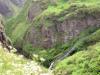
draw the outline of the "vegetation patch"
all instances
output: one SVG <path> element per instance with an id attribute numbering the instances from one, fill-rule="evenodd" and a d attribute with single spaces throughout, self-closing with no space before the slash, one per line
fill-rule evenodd
<path id="1" fill-rule="evenodd" d="M 0 46 L 0 75 L 37 75 L 47 72 L 45 68 L 41 66 L 39 65 L 41 64 L 39 64 L 33 60 L 34 61 L 30 60 L 29 60 L 23 57 L 25 56 L 21 55 L 17 55 L 12 52 L 14 51 L 13 49 L 11 53 L 7 52 L 7 50 L 6 50 Z"/>
<path id="2" fill-rule="evenodd" d="M 68 57 L 62 61 L 57 64 L 54 72 L 56 75 L 68 75 L 66 74 L 71 75 L 99 75 L 100 74 L 99 70 L 100 72 L 100 68 L 99 65 L 100 67 L 99 61 L 100 63 L 100 46 L 99 48 L 100 43 L 98 43 L 92 46 L 90 46 L 85 50 L 78 52 L 75 54 L 69 57 Z"/>

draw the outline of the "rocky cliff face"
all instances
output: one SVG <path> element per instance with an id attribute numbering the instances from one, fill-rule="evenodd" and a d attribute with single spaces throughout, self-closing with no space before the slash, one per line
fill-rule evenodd
<path id="1" fill-rule="evenodd" d="M 3 16 L 7 16 L 12 15 L 11 9 L 9 8 L 8 4 L 5 3 L 7 2 L 0 1 L 0 12 Z"/>
<path id="2" fill-rule="evenodd" d="M 0 0 L 0 14 L 1 14 L 6 17 L 10 17 L 11 16 L 15 13 L 14 10 L 14 9 L 18 10 L 15 8 L 19 8 L 20 10 L 19 6 L 22 7 L 24 5 L 25 1 L 26 0 Z"/>
<path id="3" fill-rule="evenodd" d="M 29 9 L 28 14 L 28 20 L 31 21 L 35 18 L 33 17 L 35 17 L 41 13 L 43 12 L 41 11 L 43 11 L 41 6 L 41 2 L 36 2 L 38 1 L 34 2 L 33 2 Z"/>
<path id="4" fill-rule="evenodd" d="M 56 0 L 36 0 L 38 1 L 33 0 L 31 6 L 29 8 L 28 15 L 28 19 L 29 21 L 33 21 L 34 18 L 39 15 L 46 9 L 47 9 L 48 5 L 52 4 L 56 4 Z"/>
<path id="5" fill-rule="evenodd" d="M 88 17 L 88 18 L 80 20 L 81 19 L 75 20 L 77 19 L 70 20 L 66 20 L 61 23 L 58 22 L 53 26 L 48 27 L 48 28 L 43 25 L 41 26 L 39 30 L 33 27 L 30 29 L 26 37 L 26 41 L 27 40 L 32 44 L 33 44 L 34 47 L 38 46 L 46 48 L 48 48 L 52 47 L 58 43 L 64 43 L 73 38 L 79 35 L 80 33 L 81 32 L 85 30 L 83 29 L 85 29 L 92 26 L 99 27 L 100 25 L 100 18 L 96 19 L 91 17 Z"/>
<path id="6" fill-rule="evenodd" d="M 49 17 L 51 18 L 45 18 L 50 20 L 52 21 L 51 25 L 47 27 L 46 24 L 46 23 L 43 19 L 43 17 L 41 21 L 44 21 L 39 24 L 39 28 L 35 27 L 35 26 L 34 22 L 33 25 L 29 30 L 25 38 L 25 40 L 26 40 L 31 43 L 34 47 L 39 47 L 50 48 L 54 46 L 58 43 L 64 43 L 78 36 L 80 33 L 81 32 L 88 28 L 89 27 L 99 27 L 100 25 L 100 17 L 96 16 L 96 13 L 97 15 L 99 11 L 96 12 L 94 16 L 93 14 L 95 11 L 94 9 L 91 14 L 86 8 L 86 12 L 82 13 L 81 12 L 80 10 L 76 12 L 74 11 L 76 10 L 78 9 L 76 9 L 72 11 L 71 10 L 70 14 L 73 12 L 75 12 L 75 15 L 74 15 L 70 17 L 66 16 L 68 17 L 62 21 L 58 20 L 57 16 Z M 65 16 L 64 14 L 63 16 Z"/>

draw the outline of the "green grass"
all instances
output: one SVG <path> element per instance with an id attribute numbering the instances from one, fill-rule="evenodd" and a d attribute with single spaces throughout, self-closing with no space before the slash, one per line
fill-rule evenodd
<path id="1" fill-rule="evenodd" d="M 56 75 L 68 75 L 66 74 L 71 75 L 99 75 L 100 74 L 99 70 L 100 72 L 100 66 L 99 68 L 100 64 L 100 43 L 98 43 L 96 44 L 92 46 L 92 45 L 87 48 L 87 50 L 85 50 L 78 52 L 75 54 L 69 57 L 68 57 L 62 61 L 57 64 L 54 72 L 55 74 Z"/>
<path id="2" fill-rule="evenodd" d="M 11 38 L 13 43 L 17 43 L 16 42 L 18 39 L 21 40 L 23 39 L 23 37 L 25 34 L 30 25 L 30 24 L 27 20 L 27 15 L 28 9 L 31 4 L 30 5 L 31 1 L 32 0 L 28 0 L 25 5 L 23 9 L 21 11 L 17 16 L 15 16 L 7 21 L 5 26 L 7 35 Z"/>
<path id="3" fill-rule="evenodd" d="M 22 56 L 24 55 L 15 55 L 17 54 L 7 52 L 7 50 L 3 49 L 0 45 L 0 75 L 38 75 L 40 73 L 46 72 L 46 69 L 38 64 L 37 62 L 30 60 L 27 59 Z"/>

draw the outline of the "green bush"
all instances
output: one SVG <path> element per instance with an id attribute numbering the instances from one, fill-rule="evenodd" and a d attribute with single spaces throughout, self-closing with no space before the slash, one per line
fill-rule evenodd
<path id="1" fill-rule="evenodd" d="M 94 45 L 87 48 L 87 50 L 81 51 L 69 57 L 68 57 L 62 61 L 57 64 L 54 72 L 55 74 L 56 75 L 68 75 L 66 74 L 71 75 L 99 75 L 100 74 L 99 70 L 100 72 L 100 66 L 99 68 L 100 64 L 99 65 L 100 57 L 100 45 L 99 47 L 100 43 L 98 43 Z"/>

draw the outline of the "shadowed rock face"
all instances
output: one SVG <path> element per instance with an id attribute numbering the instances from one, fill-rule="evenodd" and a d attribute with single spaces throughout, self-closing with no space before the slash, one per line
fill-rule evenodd
<path id="1" fill-rule="evenodd" d="M 72 20 L 68 19 L 63 21 L 64 22 L 61 22 L 57 21 L 59 22 L 54 21 L 55 23 L 56 24 L 49 27 L 45 27 L 45 23 L 44 25 L 43 23 L 39 29 L 36 29 L 33 25 L 32 29 L 31 27 L 25 39 L 32 44 L 33 44 L 34 47 L 40 47 L 49 48 L 54 46 L 55 44 L 60 43 L 64 43 L 73 38 L 79 35 L 81 31 L 85 31 L 83 30 L 89 27 L 96 26 L 94 27 L 99 27 L 100 25 L 100 18 L 88 17 L 87 18 L 81 19 L 70 19 Z"/>
<path id="2" fill-rule="evenodd" d="M 21 7 L 24 5 L 25 1 L 26 0 L 0 0 L 0 12 L 3 16 L 8 17 L 12 16 L 14 12 L 13 8 L 15 8 L 12 6 L 18 7 L 20 6 Z M 21 8 L 19 8 L 19 9 L 20 9 Z"/>
<path id="3" fill-rule="evenodd" d="M 40 13 L 43 13 L 41 12 L 47 8 L 49 4 L 51 4 L 55 5 L 57 1 L 58 0 L 35 0 L 37 1 L 33 0 L 33 2 L 29 9 L 28 16 L 28 20 L 31 21 L 35 18 L 34 17 L 38 16 Z"/>
<path id="4" fill-rule="evenodd" d="M 62 44 L 76 37 L 80 34 L 80 32 L 84 31 L 86 28 L 91 27 L 100 27 L 100 17 L 98 16 L 99 14 L 97 13 L 100 13 L 100 11 L 96 11 L 95 15 L 91 14 L 93 13 L 88 13 L 88 10 L 84 10 L 87 12 L 81 13 L 80 9 L 79 11 L 75 12 L 76 15 L 74 15 L 67 17 L 60 21 L 59 18 L 59 16 L 61 17 L 65 17 L 63 16 L 64 14 L 65 13 L 65 15 L 68 14 L 68 13 L 63 12 L 58 16 L 56 16 L 52 14 L 48 17 L 46 15 L 43 19 L 43 15 L 42 18 L 39 18 L 41 22 L 37 21 L 38 24 L 36 24 L 40 27 L 35 27 L 37 26 L 33 23 L 32 27 L 29 29 L 25 37 L 25 42 L 27 41 L 31 43 L 34 47 L 39 47 L 50 48 L 56 45 L 57 44 Z M 74 6 L 70 7 L 67 11 L 69 11 L 69 14 L 70 13 L 78 9 L 76 8 L 77 9 L 72 9 L 76 6 L 72 7 Z M 46 22 L 48 21 L 45 19 L 49 19 L 47 20 L 51 21 L 49 26 L 48 27 Z M 85 6 L 81 7 L 82 8 Z"/>
<path id="5" fill-rule="evenodd" d="M 34 17 L 35 17 L 41 13 L 43 11 L 41 7 L 41 3 L 39 2 L 33 2 L 33 3 L 30 7 L 28 14 L 28 20 L 31 21 L 32 21 Z"/>
<path id="6" fill-rule="evenodd" d="M 4 16 L 8 16 L 12 15 L 12 13 L 10 7 L 8 6 L 9 5 L 4 2 L 0 1 L 0 13 Z"/>

